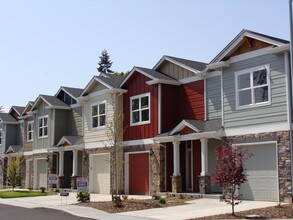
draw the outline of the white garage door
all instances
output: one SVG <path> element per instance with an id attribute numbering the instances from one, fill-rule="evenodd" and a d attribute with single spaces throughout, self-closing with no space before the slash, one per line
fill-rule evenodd
<path id="1" fill-rule="evenodd" d="M 93 185 L 92 186 L 92 192 L 103 194 L 110 194 L 110 158 L 109 154 L 102 154 L 100 155 L 93 155 L 92 160 L 92 176 L 93 180 L 91 181 Z"/>
<path id="2" fill-rule="evenodd" d="M 45 159 L 40 159 L 38 160 L 37 161 L 37 189 L 39 189 L 41 187 L 46 187 L 47 189 L 47 163 Z"/>
<path id="3" fill-rule="evenodd" d="M 260 145 L 248 146 L 242 147 L 253 154 L 251 158 L 246 161 L 245 166 L 245 172 L 247 176 L 248 181 L 240 186 L 240 194 L 242 194 L 242 199 L 250 200 L 267 201 L 274 201 L 278 202 L 278 180 L 277 163 L 276 144 L 267 144 L 265 145 Z"/>

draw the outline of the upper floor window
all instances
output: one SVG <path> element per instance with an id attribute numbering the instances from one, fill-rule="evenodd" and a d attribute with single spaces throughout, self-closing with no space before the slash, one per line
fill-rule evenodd
<path id="1" fill-rule="evenodd" d="M 2 129 L 0 129 L 0 147 L 2 144 Z"/>
<path id="2" fill-rule="evenodd" d="M 104 101 L 102 102 L 96 103 L 92 105 L 91 112 L 92 112 L 91 115 L 92 128 L 96 128 L 105 126 L 106 124 L 106 101 Z"/>
<path id="3" fill-rule="evenodd" d="M 131 125 L 136 125 L 145 124 L 150 122 L 150 93 L 146 93 L 148 94 L 137 95 L 139 96 L 134 96 L 130 98 L 131 120 Z"/>
<path id="4" fill-rule="evenodd" d="M 39 138 L 43 138 L 48 136 L 48 116 L 41 116 L 43 117 L 39 117 L 38 120 L 38 136 Z"/>
<path id="5" fill-rule="evenodd" d="M 33 141 L 33 130 L 34 132 L 33 127 L 33 121 L 29 121 L 27 124 L 27 141 L 30 142 L 28 141 Z"/>
<path id="6" fill-rule="evenodd" d="M 257 106 L 266 104 L 270 104 L 271 99 L 270 90 L 270 70 L 269 65 L 261 66 L 235 72 L 236 86 L 236 108 L 238 109 Z"/>

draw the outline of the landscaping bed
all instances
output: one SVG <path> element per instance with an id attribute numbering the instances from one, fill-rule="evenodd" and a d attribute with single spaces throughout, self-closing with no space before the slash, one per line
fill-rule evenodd
<path id="1" fill-rule="evenodd" d="M 156 208 L 161 208 L 165 207 L 182 205 L 186 204 L 186 201 L 194 200 L 195 198 L 186 197 L 182 198 L 174 197 L 167 197 L 169 198 L 164 198 L 164 199 L 166 203 L 164 205 L 162 201 L 162 200 L 147 199 L 143 200 L 131 199 L 122 200 L 122 206 L 120 207 L 115 206 L 112 201 L 104 202 L 96 202 L 80 203 L 77 205 L 80 205 L 90 207 L 97 209 L 102 210 L 109 213 L 116 213 L 132 211 L 133 211 Z"/>
<path id="2" fill-rule="evenodd" d="M 200 219 L 204 220 L 213 219 L 293 219 L 293 204 L 287 204 L 283 205 L 280 205 L 282 206 L 276 205 L 275 207 L 271 207 L 256 209 L 249 210 L 240 212 L 236 212 L 234 216 L 230 214 L 226 214 L 211 216 L 199 218 L 193 218 L 196 219 Z"/>

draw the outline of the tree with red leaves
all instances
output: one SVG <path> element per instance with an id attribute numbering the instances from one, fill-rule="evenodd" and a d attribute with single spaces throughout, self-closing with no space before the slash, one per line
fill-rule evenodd
<path id="1" fill-rule="evenodd" d="M 252 154 L 242 149 L 238 146 L 232 146 L 231 142 L 228 141 L 225 145 L 216 147 L 216 156 L 217 162 L 214 173 L 212 176 L 212 180 L 214 185 L 222 187 L 224 191 L 224 196 L 221 200 L 232 206 L 232 215 L 234 215 L 234 206 L 239 204 L 241 201 L 238 195 L 235 194 L 237 189 L 239 189 L 241 184 L 247 181 L 246 175 L 244 173 L 244 164 L 246 160 L 250 158 Z"/>

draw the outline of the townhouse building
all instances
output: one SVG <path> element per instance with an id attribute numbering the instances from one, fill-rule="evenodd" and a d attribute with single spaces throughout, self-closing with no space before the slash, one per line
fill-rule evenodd
<path id="1" fill-rule="evenodd" d="M 23 156 L 24 176 L 23 187 L 37 189 L 41 187 L 76 188 L 76 177 L 84 177 L 89 179 L 89 192 L 109 194 L 114 187 L 125 194 L 139 194 L 152 195 L 159 192 L 168 192 L 179 193 L 184 192 L 205 194 L 222 192 L 221 188 L 213 185 L 211 178 L 216 164 L 215 148 L 228 140 L 253 154 L 244 166 L 248 181 L 240 186 L 239 192 L 243 199 L 252 200 L 292 202 L 292 80 L 290 76 L 289 41 L 284 40 L 243 29 L 210 63 L 205 63 L 164 55 L 153 68 L 134 67 L 127 76 L 108 74 L 93 77 L 84 89 L 61 87 L 55 96 L 41 95 L 34 102 L 30 102 L 24 107 L 13 106 L 8 113 L 0 113 L 0 147 L 2 156 Z M 109 136 L 109 126 L 118 119 L 114 117 L 122 112 L 124 116 L 123 121 L 123 136 L 117 142 L 119 147 L 118 168 L 113 166 L 113 141 Z M 58 185 L 48 184 L 48 177 L 53 174 L 58 175 Z M 5 185 L 5 176 L 2 169 L 1 181 Z M 113 173 L 117 176 L 118 182 L 113 182 Z M 7 162 L 3 161 L 0 166 L 4 167 Z"/>

